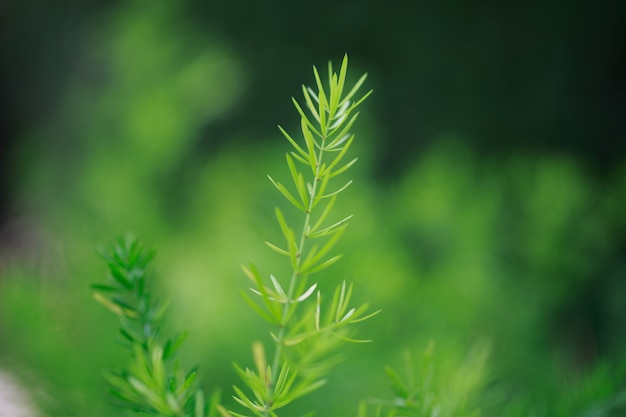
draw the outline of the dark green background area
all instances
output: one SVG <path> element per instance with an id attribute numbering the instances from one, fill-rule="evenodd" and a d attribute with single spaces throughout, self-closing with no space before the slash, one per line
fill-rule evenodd
<path id="1" fill-rule="evenodd" d="M 192 38 L 210 34 L 225 39 L 241 59 L 251 85 L 239 107 L 223 121 L 208 127 L 202 140 L 206 149 L 216 145 L 235 130 L 244 134 L 273 131 L 267 120 L 281 120 L 286 113 L 278 103 L 297 92 L 300 76 L 313 63 L 319 65 L 348 51 L 354 62 L 371 73 L 377 93 L 374 116 L 380 125 L 381 170 L 388 172 L 442 133 L 457 133 L 483 153 L 527 150 L 576 154 L 601 171 L 620 162 L 623 147 L 626 86 L 624 82 L 626 23 L 624 2 L 596 1 L 561 2 L 557 1 L 502 2 L 474 1 L 410 2 L 403 4 L 383 4 L 373 1 L 322 1 L 311 3 L 280 1 L 257 2 L 239 1 L 219 2 L 189 1 L 176 7 L 180 26 L 168 28 L 177 36 Z M 5 162 L 19 130 L 47 114 L 53 108 L 67 82 L 73 77 L 102 78 L 102 68 L 84 44 L 96 25 L 106 24 L 107 14 L 122 2 L 33 1 L 28 3 L 9 1 L 0 7 L 2 66 L 2 137 Z M 142 8 L 152 7 L 147 1 Z"/>
<path id="2" fill-rule="evenodd" d="M 356 298 L 384 311 L 359 332 L 375 343 L 346 348 L 346 359 L 322 390 L 289 409 L 295 416 L 317 408 L 319 416 L 354 415 L 359 398 L 390 398 L 385 364 L 403 371 L 406 351 L 417 359 L 434 340 L 438 396 L 465 395 L 488 416 L 617 416 L 624 412 L 624 321 L 626 317 L 626 76 L 626 2 L 476 2 L 292 2 L 8 1 L 0 3 L 0 367 L 31 387 L 39 406 L 52 416 L 111 415 L 100 370 L 124 364 L 124 352 L 116 345 L 115 320 L 91 299 L 88 284 L 102 280 L 105 270 L 94 248 L 129 230 L 157 249 L 155 289 L 173 300 L 168 329 L 188 329 L 191 334 L 183 353 L 188 364 L 199 363 L 205 389 L 222 388 L 227 406 L 236 377 L 231 362 L 249 364 L 252 340 L 267 340 L 267 329 L 237 294 L 248 285 L 238 266 L 253 259 L 266 275 L 284 268 L 262 242 L 279 237 L 273 216 L 274 205 L 283 203 L 264 175 L 289 181 L 283 155 L 289 148 L 276 128 L 277 123 L 297 135 L 298 118 L 289 97 L 301 97 L 301 83 L 312 85 L 311 64 L 325 72 L 328 59 L 337 65 L 345 52 L 349 54 L 351 81 L 368 71 L 367 87 L 375 91 L 363 106 L 351 154 L 360 158 L 349 176 L 355 180 L 338 205 L 336 216 L 356 215 L 338 248 L 345 257 L 319 280 L 326 289 L 345 279 L 354 281 Z M 484 345 L 490 347 L 485 369 L 475 381 L 467 357 Z"/>

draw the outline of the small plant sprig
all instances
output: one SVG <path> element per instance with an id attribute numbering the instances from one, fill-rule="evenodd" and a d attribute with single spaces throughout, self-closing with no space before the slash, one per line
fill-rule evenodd
<path id="1" fill-rule="evenodd" d="M 328 67 L 328 85 L 324 87 L 317 69 L 313 68 L 317 90 L 302 86 L 305 106 L 292 99 L 301 119 L 300 125 L 304 146 L 300 145 L 286 130 L 279 126 L 280 131 L 292 146 L 292 150 L 286 154 L 286 161 L 293 185 L 292 190 L 269 175 L 271 182 L 292 206 L 302 213 L 302 223 L 294 230 L 279 207 L 275 209 L 276 218 L 285 241 L 283 245 L 265 242 L 271 249 L 289 260 L 291 275 L 286 279 L 271 275 L 265 279 L 253 264 L 242 268 L 253 284 L 252 291 L 258 298 L 243 292 L 244 299 L 263 318 L 277 328 L 270 333 L 273 341 L 273 356 L 268 362 L 263 344 L 259 341 L 253 344 L 254 369 L 235 367 L 252 396 L 236 386 L 234 399 L 253 414 L 260 417 L 277 416 L 276 411 L 294 400 L 318 388 L 325 383 L 324 377 L 335 358 L 332 354 L 342 341 L 365 342 L 351 337 L 352 325 L 370 318 L 379 312 L 367 313 L 368 306 L 352 307 L 350 303 L 354 287 L 344 281 L 338 285 L 329 304 L 324 300 L 316 282 L 311 283 L 310 277 L 335 263 L 342 256 L 330 253 L 346 228 L 352 215 L 329 222 L 338 195 L 351 185 L 351 180 L 335 183 L 358 159 L 344 160 L 355 137 L 350 131 L 358 116 L 357 108 L 369 95 L 371 91 L 352 101 L 366 79 L 365 73 L 350 90 L 345 88 L 348 60 L 345 56 L 338 74 L 333 72 L 332 63 Z M 232 415 L 242 417 L 237 412 L 229 411 Z"/>
<path id="2" fill-rule="evenodd" d="M 167 305 L 153 298 L 150 289 L 150 263 L 154 255 L 154 251 L 146 251 L 133 235 L 118 239 L 109 247 L 100 250 L 101 255 L 107 263 L 109 271 L 107 284 L 93 284 L 94 298 L 119 317 L 121 334 L 125 345 L 132 355 L 132 360 L 127 368 L 108 372 L 105 376 L 111 386 L 111 393 L 121 402 L 120 406 L 148 416 L 185 417 L 204 417 L 216 415 L 216 408 L 219 400 L 216 393 L 210 401 L 211 408 L 206 402 L 203 391 L 195 387 L 197 372 L 195 368 L 185 373 L 180 369 L 176 355 L 186 336 L 185 332 L 174 338 L 163 339 L 161 335 L 161 324 L 167 309 Z"/>
<path id="3" fill-rule="evenodd" d="M 442 376 L 437 374 L 434 358 L 434 343 L 431 341 L 422 356 L 421 363 L 415 367 L 410 353 L 406 353 L 404 368 L 406 375 L 402 376 L 391 367 L 385 369 L 391 383 L 391 388 L 394 394 L 393 400 L 374 400 L 362 401 L 359 406 L 358 417 L 477 417 L 481 415 L 479 407 L 470 399 L 485 385 L 485 365 L 489 352 L 486 346 L 480 345 L 475 346 L 468 354 L 463 363 L 451 375 L 447 375 L 442 382 Z"/>

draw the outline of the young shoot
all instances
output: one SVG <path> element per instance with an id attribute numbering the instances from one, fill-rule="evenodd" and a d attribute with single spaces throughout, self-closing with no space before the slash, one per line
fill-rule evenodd
<path id="1" fill-rule="evenodd" d="M 337 197 L 353 182 L 344 176 L 358 159 L 346 157 L 355 137 L 351 130 L 359 115 L 357 109 L 372 91 L 357 96 L 366 78 L 366 73 L 349 89 L 346 85 L 348 59 L 346 55 L 337 74 L 329 62 L 327 83 L 322 82 L 318 69 L 314 68 L 315 88 L 302 86 L 303 103 L 293 99 L 293 103 L 300 116 L 300 141 L 279 126 L 279 130 L 291 146 L 285 157 L 292 184 L 286 185 L 269 176 L 272 184 L 295 210 L 299 211 L 301 220 L 298 224 L 289 223 L 281 208 L 275 208 L 275 214 L 284 242 L 266 242 L 268 247 L 283 257 L 290 264 L 291 273 L 289 277 L 262 274 L 254 265 L 244 266 L 243 270 L 252 283 L 251 293 L 243 293 L 244 299 L 257 313 L 275 328 L 270 333 L 273 342 L 269 359 L 260 341 L 253 344 L 254 369 L 235 367 L 247 389 L 234 387 L 236 401 L 248 410 L 246 415 L 231 411 L 232 416 L 255 415 L 260 417 L 277 416 L 277 410 L 323 385 L 329 368 L 336 360 L 332 354 L 343 341 L 366 342 L 352 337 L 353 325 L 363 321 L 379 312 L 369 313 L 367 305 L 354 306 L 350 303 L 354 285 L 340 282 L 330 301 L 321 292 L 312 277 L 340 260 L 341 256 L 332 251 L 348 225 L 351 215 L 332 220 Z"/>
<path id="2" fill-rule="evenodd" d="M 185 372 L 179 367 L 177 353 L 186 336 L 185 332 L 174 338 L 163 338 L 161 334 L 161 325 L 168 306 L 154 298 L 151 289 L 150 264 L 155 251 L 147 251 L 135 237 L 118 238 L 109 248 L 100 249 L 101 255 L 108 265 L 107 284 L 93 284 L 94 298 L 119 318 L 122 341 L 131 357 L 128 367 L 108 372 L 105 376 L 109 383 L 111 392 L 121 407 L 132 410 L 146 416 L 185 417 L 216 417 L 219 398 L 216 393 L 208 404 L 205 400 L 204 392 L 196 387 L 197 368 Z"/>

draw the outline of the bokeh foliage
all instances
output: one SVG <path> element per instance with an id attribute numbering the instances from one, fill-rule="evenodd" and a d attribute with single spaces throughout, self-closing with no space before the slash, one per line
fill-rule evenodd
<path id="1" fill-rule="evenodd" d="M 310 65 L 341 58 L 343 43 L 300 50 L 297 43 L 270 44 L 288 26 L 262 25 L 265 11 L 247 7 L 241 18 L 251 31 L 231 33 L 222 20 L 205 30 L 200 23 L 203 6 L 190 7 L 196 15 L 175 5 L 126 2 L 102 11 L 83 32 L 80 63 L 57 89 L 55 104 L 20 131 L 10 156 L 12 201 L 0 251 L 0 365 L 26 381 L 48 415 L 111 415 L 100 370 L 116 367 L 124 355 L 112 342 L 116 324 L 92 302 L 88 285 L 106 274 L 94 250 L 120 232 L 133 231 L 158 247 L 157 288 L 172 299 L 169 328 L 191 332 L 183 353 L 191 365 L 200 362 L 199 378 L 207 390 L 230 387 L 237 378 L 230 364 L 250 362 L 249 341 L 266 337 L 237 292 L 247 285 L 237 266 L 252 259 L 267 271 L 279 266 L 262 241 L 278 238 L 273 224 L 274 190 L 264 175 L 282 173 L 286 146 L 275 126 L 298 129 L 288 98 L 295 94 Z M 356 217 L 340 246 L 345 259 L 328 270 L 337 282 L 345 278 L 362 282 L 358 300 L 384 311 L 369 323 L 373 344 L 349 351 L 319 395 L 325 400 L 307 399 L 294 411 L 317 409 L 320 415 L 355 415 L 360 399 L 393 397 L 384 368 L 388 364 L 404 376 L 406 351 L 418 362 L 432 339 L 436 376 L 432 391 L 444 397 L 475 350 L 490 345 L 483 378 L 466 390 L 487 416 L 613 416 L 623 412 L 625 287 L 626 167 L 619 151 L 611 155 L 611 163 L 599 177 L 589 160 L 568 153 L 541 152 L 520 146 L 494 153 L 513 135 L 520 143 L 532 130 L 512 131 L 519 119 L 546 126 L 558 148 L 571 136 L 580 150 L 584 130 L 562 130 L 549 123 L 559 107 L 554 96 L 584 76 L 567 65 L 579 62 L 579 55 L 567 48 L 546 77 L 523 76 L 524 84 L 546 92 L 549 111 L 525 114 L 542 96 L 531 96 L 514 89 L 486 95 L 463 80 L 469 56 L 443 55 L 440 60 L 422 60 L 410 53 L 405 59 L 372 43 L 384 28 L 369 31 L 371 39 L 353 41 L 352 63 L 369 71 L 376 95 L 365 107 L 353 153 L 361 158 L 352 173 L 354 182 L 341 204 Z M 483 44 L 490 30 L 474 32 L 471 51 L 485 51 L 484 62 L 499 45 Z M 428 87 L 458 100 L 413 104 Z M 517 104 L 490 121 L 480 106 L 502 107 L 510 101 Z M 394 32 L 408 26 L 411 13 L 382 15 L 384 19 L 400 18 Z M 598 141 L 620 140 L 620 131 L 603 127 Z M 464 88 L 445 90 L 441 67 Z M 481 59 L 472 67 L 479 86 L 490 85 L 488 74 L 478 77 Z M 424 24 L 429 16 L 453 13 L 434 6 L 418 19 Z M 392 154 L 398 162 L 387 176 L 378 174 Z M 340 32 L 366 23 L 369 8 Z M 404 91 L 387 87 L 398 79 L 410 84 Z M 506 71 L 504 77 L 523 67 L 523 56 Z M 457 126 L 449 114 L 467 108 Z M 243 48 L 245 36 L 254 36 L 253 47 Z M 486 136 L 481 146 L 470 145 L 480 133 Z M 614 22 L 605 9 L 593 13 Z M 609 61 L 609 52 L 600 50 L 596 56 Z M 599 68 L 588 81 L 603 79 Z M 482 22 L 491 22 L 487 14 L 476 12 Z M 301 51 L 283 61 L 281 53 Z M 602 32 L 590 32 L 591 39 L 602 39 Z M 574 106 L 581 119 L 588 110 Z M 424 40 L 416 50 L 429 51 Z M 551 55 L 549 45 L 538 55 Z M 459 26 L 450 35 L 463 35 Z"/>

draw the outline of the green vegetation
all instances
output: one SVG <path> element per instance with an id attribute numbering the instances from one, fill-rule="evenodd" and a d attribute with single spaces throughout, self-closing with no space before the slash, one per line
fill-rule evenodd
<path id="1" fill-rule="evenodd" d="M 294 150 L 285 155 L 297 197 L 270 176 L 270 181 L 287 200 L 305 216 L 298 236 L 288 224 L 281 209 L 276 208 L 276 217 L 285 241 L 286 250 L 270 242 L 265 243 L 274 251 L 288 258 L 291 266 L 291 278 L 282 285 L 274 275 L 270 275 L 269 288 L 255 266 L 242 268 L 253 283 L 252 291 L 262 299 L 259 303 L 243 292 L 244 300 L 263 318 L 277 328 L 271 334 L 274 346 L 273 359 L 269 365 L 262 342 L 256 341 L 253 346 L 256 370 L 235 368 L 253 395 L 254 401 L 235 385 L 236 401 L 258 416 L 277 416 L 275 411 L 325 384 L 323 377 L 336 361 L 331 355 L 340 341 L 362 342 L 349 337 L 351 326 L 369 318 L 377 313 L 367 313 L 367 304 L 357 308 L 351 306 L 353 287 L 344 281 L 336 288 L 331 303 L 322 302 L 322 294 L 317 282 L 309 286 L 309 277 L 335 263 L 342 256 L 329 254 L 345 230 L 352 215 L 330 224 L 337 196 L 351 184 L 351 179 L 337 189 L 334 180 L 356 163 L 357 157 L 345 163 L 344 158 L 355 138 L 350 130 L 359 115 L 355 110 L 369 93 L 357 100 L 352 100 L 365 80 L 365 75 L 349 90 L 344 91 L 348 61 L 346 56 L 337 75 L 329 62 L 327 90 L 323 85 L 318 72 L 314 67 L 317 92 L 303 86 L 306 107 L 314 120 L 308 117 L 300 105 L 293 101 L 301 117 L 301 129 L 305 145 L 301 147 L 284 129 L 279 128 Z M 213 415 L 218 408 L 225 416 L 228 412 L 218 404 L 215 395 L 210 408 L 205 405 L 203 391 L 193 389 L 197 371 L 182 373 L 176 360 L 176 352 L 185 337 L 184 333 L 176 338 L 161 340 L 161 322 L 166 310 L 149 289 L 149 264 L 154 252 L 146 252 L 134 237 L 130 237 L 116 241 L 113 247 L 101 252 L 109 268 L 109 283 L 92 285 L 97 300 L 120 317 L 122 334 L 134 360 L 127 369 L 112 372 L 107 375 L 113 393 L 129 409 L 139 413 L 176 417 Z M 302 164 L 308 173 L 298 170 Z"/>
<path id="2" fill-rule="evenodd" d="M 161 322 L 166 311 L 166 304 L 161 302 L 150 292 L 149 285 L 150 278 L 148 266 L 154 254 L 145 250 L 131 235 L 123 239 L 119 239 L 110 249 L 102 251 L 102 256 L 107 263 L 109 270 L 109 282 L 105 284 L 93 284 L 95 298 L 120 318 L 121 326 L 120 332 L 132 355 L 133 363 L 126 369 L 110 372 L 106 376 L 112 388 L 112 393 L 121 401 L 123 406 L 142 415 L 170 416 L 174 417 L 185 416 L 203 417 L 209 415 L 215 415 L 216 398 L 210 403 L 214 406 L 207 412 L 202 390 L 194 390 L 194 384 L 197 374 L 195 369 L 185 373 L 179 367 L 179 362 L 175 360 L 176 352 L 186 337 L 185 332 L 175 338 L 162 339 L 161 330 Z"/>
<path id="3" fill-rule="evenodd" d="M 296 232 L 288 223 L 281 209 L 276 207 L 276 217 L 284 239 L 284 247 L 266 241 L 271 249 L 288 259 L 291 267 L 290 278 L 282 283 L 274 275 L 270 275 L 271 284 L 264 280 L 255 266 L 243 267 L 244 271 L 253 283 L 252 291 L 262 299 L 259 303 L 244 294 L 249 305 L 276 329 L 270 333 L 273 340 L 273 356 L 269 363 L 262 342 L 256 342 L 253 348 L 256 370 L 237 368 L 238 373 L 253 395 L 247 395 L 235 385 L 237 402 L 259 417 L 276 416 L 276 410 L 317 389 L 326 382 L 324 378 L 334 363 L 332 356 L 341 341 L 360 342 L 350 336 L 352 325 L 364 321 L 377 313 L 367 313 L 367 305 L 352 307 L 353 286 L 344 280 L 335 290 L 329 304 L 316 282 L 310 285 L 310 276 L 324 270 L 340 259 L 341 255 L 332 255 L 332 250 L 346 228 L 351 215 L 339 220 L 332 220 L 336 199 L 353 181 L 349 180 L 338 186 L 336 182 L 358 159 L 344 160 L 355 137 L 350 130 L 358 116 L 357 107 L 369 94 L 355 100 L 355 95 L 365 80 L 363 75 L 352 89 L 345 88 L 348 60 L 346 56 L 337 75 L 329 62 L 328 83 L 326 89 L 315 66 L 314 71 L 317 90 L 302 86 L 307 112 L 294 98 L 294 103 L 301 117 L 301 131 L 305 146 L 301 146 L 284 129 L 279 128 L 294 149 L 285 156 L 296 193 L 290 192 L 286 186 L 270 177 L 270 181 L 278 190 L 304 217 Z M 235 417 L 242 414 L 231 412 Z"/>
<path id="4" fill-rule="evenodd" d="M 115 9 L 85 42 L 93 47 L 107 72 L 103 79 L 70 78 L 53 112 L 24 132 L 14 154 L 17 215 L 10 228 L 19 238 L 0 248 L 0 367 L 22 380 L 46 417 L 132 415 L 135 409 L 147 415 L 215 416 L 220 413 L 255 414 L 385 417 L 397 416 L 614 417 L 625 413 L 623 319 L 626 314 L 623 253 L 626 228 L 626 169 L 618 164 L 601 178 L 591 174 L 583 160 L 547 152 L 487 152 L 468 145 L 467 137 L 440 134 L 424 138 L 418 126 L 404 132 L 406 141 L 433 143 L 416 153 L 394 141 L 391 154 L 403 156 L 391 175 L 378 175 L 389 121 L 375 111 L 388 80 L 375 72 L 368 82 L 378 93 L 359 105 L 365 116 L 349 128 L 359 139 L 340 141 L 356 109 L 340 105 L 359 80 L 340 67 L 336 78 L 323 78 L 325 106 L 315 79 L 298 105 L 300 118 L 287 119 L 284 130 L 293 141 L 227 124 L 252 84 L 274 81 L 254 78 L 233 46 L 219 37 L 182 37 L 180 16 L 163 6 L 147 10 L 141 19 L 123 8 Z M 123 238 L 104 248 L 106 267 L 94 252 L 109 236 L 128 230 L 160 248 L 155 259 L 136 240 Z M 278 98 L 261 95 L 262 123 L 271 127 L 278 118 L 266 116 Z M 120 323 L 92 299 L 89 288 L 96 281 L 97 298 L 119 316 Z M 412 103 L 403 99 L 402 119 L 411 124 Z M 353 323 L 370 315 L 364 304 L 383 312 L 365 323 Z M 351 55 L 351 66 L 358 74 L 365 62 Z M 303 76 L 299 68 L 290 68 L 293 78 Z M 373 343 L 344 343 L 363 338 Z"/>

